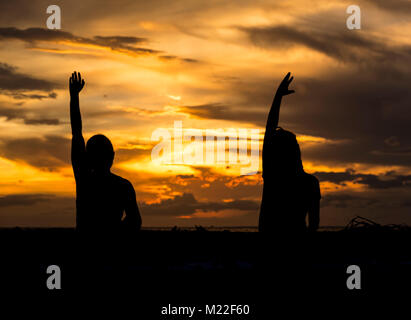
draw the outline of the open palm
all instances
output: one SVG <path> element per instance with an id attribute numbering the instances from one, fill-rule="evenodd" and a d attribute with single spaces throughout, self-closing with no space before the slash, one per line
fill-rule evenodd
<path id="1" fill-rule="evenodd" d="M 73 72 L 71 77 L 69 79 L 69 86 L 70 94 L 73 95 L 79 94 L 79 93 L 83 88 L 85 84 L 85 83 L 84 79 L 81 78 L 81 74 L 76 72 Z"/>

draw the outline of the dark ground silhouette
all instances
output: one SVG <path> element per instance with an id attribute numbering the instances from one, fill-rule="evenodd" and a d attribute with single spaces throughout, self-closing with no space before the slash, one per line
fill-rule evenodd
<path id="1" fill-rule="evenodd" d="M 268 241 L 264 233 L 222 232 L 191 232 L 143 231 L 127 236 L 123 235 L 106 241 L 85 241 L 76 236 L 74 229 L 0 229 L 0 243 L 7 244 L 2 246 L 2 263 L 0 267 L 0 278 L 3 292 L 14 292 L 19 295 L 29 294 L 32 299 L 43 295 L 56 299 L 60 297 L 66 301 L 68 297 L 87 302 L 93 297 L 131 299 L 135 315 L 140 316 L 143 312 L 149 315 L 146 319 L 158 319 L 159 306 L 170 303 L 183 305 L 188 304 L 252 304 L 253 317 L 232 317 L 236 319 L 267 319 L 287 304 L 294 306 L 288 312 L 298 311 L 294 308 L 302 301 L 311 301 L 315 302 L 308 311 L 318 311 L 324 298 L 331 297 L 337 301 L 337 296 L 366 297 L 373 293 L 380 294 L 407 292 L 411 283 L 410 269 L 411 253 L 408 247 L 411 239 L 411 232 L 323 232 L 307 233 L 302 237 L 280 237 L 275 241 Z M 362 274 L 362 289 L 353 291 L 346 288 L 347 266 L 354 264 L 360 266 Z M 46 286 L 47 275 L 46 270 L 49 265 L 59 265 L 62 275 L 62 289 L 49 291 Z M 299 258 L 287 259 L 283 251 L 291 253 Z M 265 316 L 255 317 L 256 312 Z M 99 304 L 99 310 L 105 307 Z"/>

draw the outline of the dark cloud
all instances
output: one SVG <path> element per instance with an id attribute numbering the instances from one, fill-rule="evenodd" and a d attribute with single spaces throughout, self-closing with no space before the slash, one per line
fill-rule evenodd
<path id="1" fill-rule="evenodd" d="M 379 189 L 383 189 L 403 187 L 411 187 L 411 175 L 396 175 L 392 173 L 388 173 L 381 177 L 375 175 L 369 174 L 359 174 L 358 181 L 355 183 L 367 185 L 371 188 Z"/>
<path id="2" fill-rule="evenodd" d="M 183 179 L 194 179 L 196 178 L 195 175 L 191 174 L 190 175 L 186 175 L 180 174 L 182 175 L 176 175 L 177 180 L 178 178 Z"/>
<path id="3" fill-rule="evenodd" d="M 408 86 L 411 80 L 410 76 L 399 72 L 394 78 L 387 69 L 385 76 L 383 70 L 375 70 L 352 72 L 348 75 L 337 75 L 324 79 L 296 79 L 296 95 L 287 100 L 292 104 L 287 106 L 291 112 L 282 116 L 282 124 L 297 132 L 324 137 L 337 142 L 314 146 L 306 151 L 303 150 L 303 155 L 329 162 L 350 162 L 369 163 L 385 165 L 409 165 L 411 158 L 409 151 L 410 145 L 411 133 L 408 129 L 411 118 L 409 107 L 411 96 Z M 395 144 L 386 144 L 389 137 L 391 141 L 395 136 Z"/>
<path id="4" fill-rule="evenodd" d="M 130 160 L 135 160 L 150 156 L 151 152 L 151 148 L 133 148 L 129 149 L 123 148 L 117 148 L 119 149 L 115 149 L 115 162 L 122 162 Z"/>
<path id="5" fill-rule="evenodd" d="M 278 26 L 238 28 L 246 33 L 251 42 L 255 45 L 264 48 L 287 49 L 293 46 L 303 46 L 324 54 L 340 61 L 351 63 L 355 62 L 368 64 L 371 63 L 383 62 L 387 59 L 404 61 L 410 59 L 411 55 L 411 46 L 407 45 L 401 46 L 396 46 L 388 44 L 382 39 L 359 32 L 348 32 L 339 28 L 320 28 L 310 25 L 299 25 L 295 26 L 283 25 L 276 25 Z"/>
<path id="6" fill-rule="evenodd" d="M 367 186 L 373 189 L 384 189 L 406 187 L 411 187 L 411 175 L 398 175 L 394 172 L 389 172 L 384 175 L 378 176 L 379 175 L 357 173 L 353 170 L 348 169 L 344 172 L 315 172 L 314 175 L 319 178 L 320 181 L 324 181 L 331 182 L 336 184 L 343 185 L 347 182 L 353 182 L 357 184 L 362 184 Z"/>
<path id="7" fill-rule="evenodd" d="M 342 209 L 351 208 L 367 208 L 373 205 L 378 205 L 379 202 L 378 199 L 361 196 L 345 193 L 335 193 L 331 194 L 326 194 L 321 201 L 321 207 L 327 207 L 344 208 Z"/>
<path id="8" fill-rule="evenodd" d="M 50 194 L 39 194 L 33 193 L 31 194 L 13 194 L 5 195 L 0 197 L 0 218 L 2 227 L 13 227 L 17 226 L 22 227 L 75 227 L 75 197 L 66 196 L 62 196 Z"/>
<path id="9" fill-rule="evenodd" d="M 0 199 L 0 207 L 19 206 L 31 206 L 39 202 L 42 202 L 47 201 L 52 198 L 53 198 L 53 196 L 41 194 L 12 194 L 10 195 L 1 196 Z"/>
<path id="10" fill-rule="evenodd" d="M 21 73 L 18 72 L 16 67 L 5 63 L 0 63 L 0 93 L 4 94 L 9 95 L 17 99 L 35 99 L 52 98 L 56 98 L 56 93 L 50 91 L 59 87 L 59 86 L 49 81 L 32 77 L 32 76 Z M 48 95 L 30 94 L 23 93 L 27 91 L 41 91 L 48 92 Z"/>
<path id="11" fill-rule="evenodd" d="M 42 119 L 24 119 L 24 123 L 30 125 L 56 125 L 60 124 L 60 123 L 59 119 L 48 119 L 44 118 Z"/>
<path id="12" fill-rule="evenodd" d="M 172 55 L 162 55 L 158 57 L 160 58 L 160 59 L 168 61 L 169 60 L 178 60 L 189 63 L 198 63 L 201 61 L 194 59 L 186 58 L 182 58 L 182 59 L 176 56 Z"/>
<path id="13" fill-rule="evenodd" d="M 5 117 L 7 121 L 16 120 L 23 120 L 24 123 L 28 125 L 59 125 L 60 123 L 59 119 L 55 118 L 39 117 L 34 117 L 29 114 L 34 114 L 34 110 L 31 110 L 20 107 L 3 107 L 0 103 L 0 118 Z"/>
<path id="14" fill-rule="evenodd" d="M 182 61 L 189 63 L 200 63 L 201 61 L 196 59 L 188 58 L 183 58 Z"/>
<path id="15" fill-rule="evenodd" d="M 91 41 L 90 39 L 90 43 L 97 43 L 102 45 L 103 46 L 109 46 L 115 48 L 121 48 L 125 46 L 126 45 L 133 45 L 147 42 L 146 38 L 135 37 L 129 36 L 95 36 Z"/>
<path id="16" fill-rule="evenodd" d="M 238 108 L 234 108 L 224 105 L 217 103 L 208 104 L 193 106 L 180 106 L 179 111 L 186 113 L 192 116 L 197 118 L 208 119 L 213 119 L 233 121 L 238 121 L 252 123 L 257 123 L 262 125 L 266 119 L 266 113 L 264 112 L 242 110 Z"/>
<path id="17" fill-rule="evenodd" d="M 386 11 L 392 12 L 398 14 L 402 14 L 406 15 L 411 13 L 411 2 L 407 0 L 397 0 L 393 1 L 377 0 L 367 0 L 367 2 L 371 3 L 376 6 Z"/>
<path id="18" fill-rule="evenodd" d="M 92 38 L 81 37 L 72 34 L 72 33 L 60 30 L 52 30 L 44 28 L 35 28 L 19 29 L 12 27 L 7 28 L 0 28 L 0 40 L 20 40 L 32 44 L 38 41 L 50 42 L 69 41 L 74 43 L 94 45 L 111 49 L 115 51 L 142 54 L 154 54 L 160 52 L 158 51 L 149 49 L 135 46 L 135 45 L 147 42 L 147 39 L 137 37 L 121 36 L 96 36 Z"/>
<path id="19" fill-rule="evenodd" d="M 201 202 L 197 201 L 192 193 L 185 193 L 181 196 L 177 196 L 172 199 L 163 200 L 159 203 L 149 204 L 142 203 L 141 210 L 144 215 L 171 216 L 188 216 L 193 215 L 196 211 L 211 212 L 217 212 L 223 210 L 233 209 L 243 211 L 257 211 L 259 207 L 259 202 L 248 200 L 234 200 L 230 202 Z"/>
<path id="20" fill-rule="evenodd" d="M 55 92 L 52 92 L 48 94 L 27 94 L 19 92 L 1 92 L 4 94 L 12 97 L 17 100 L 24 100 L 29 99 L 40 100 L 48 98 L 56 99 L 57 95 Z"/>
<path id="21" fill-rule="evenodd" d="M 193 59 L 180 58 L 172 55 L 159 55 L 163 53 L 162 51 L 139 46 L 148 42 L 146 38 L 135 37 L 131 36 L 105 36 L 83 37 L 72 34 L 72 33 L 60 30 L 52 30 L 44 28 L 34 28 L 20 29 L 12 27 L 7 28 L 0 28 L 0 40 L 20 40 L 25 42 L 32 46 L 34 46 L 36 42 L 52 42 L 67 41 L 78 44 L 88 45 L 92 45 L 113 50 L 120 53 L 124 53 L 132 56 L 145 55 L 155 55 L 164 60 L 173 60 L 178 59 L 184 62 L 198 62 Z"/>
<path id="22" fill-rule="evenodd" d="M 0 155 L 8 159 L 18 161 L 22 161 L 28 164 L 43 170 L 54 171 L 70 164 L 70 140 L 60 136 L 50 136 L 52 135 L 41 138 L 28 138 L 10 139 L 4 140 L 0 146 Z"/>

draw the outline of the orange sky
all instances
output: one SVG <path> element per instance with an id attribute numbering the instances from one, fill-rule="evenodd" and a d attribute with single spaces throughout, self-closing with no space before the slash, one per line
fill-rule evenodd
<path id="1" fill-rule="evenodd" d="M 262 136 L 272 98 L 280 79 L 289 71 L 293 72 L 295 94 L 283 100 L 280 125 L 296 133 L 300 142 L 305 170 L 320 178 L 323 198 L 321 225 L 345 225 L 353 216 L 360 215 L 385 223 L 411 223 L 410 209 L 411 153 L 408 124 L 411 119 L 409 100 L 411 49 L 409 16 L 411 7 L 404 3 L 388 3 L 381 1 L 359 1 L 362 11 L 362 29 L 350 31 L 345 25 L 348 1 L 235 1 L 222 3 L 213 1 L 121 1 L 103 4 L 87 0 L 69 3 L 55 2 L 62 8 L 62 30 L 46 30 L 46 1 L 18 1 L 0 6 L 0 226 L 73 226 L 75 222 L 75 186 L 69 159 L 70 141 L 68 77 L 75 70 L 81 72 L 87 83 L 80 96 L 85 138 L 101 132 L 111 139 L 117 152 L 113 171 L 132 181 L 136 191 L 144 226 L 185 225 L 257 225 L 262 186 L 261 174 L 240 176 L 241 166 L 227 164 L 184 164 L 166 165 L 152 161 L 151 150 L 157 142 L 150 139 L 157 128 L 173 129 L 174 121 L 182 121 L 183 130 L 259 129 Z"/>

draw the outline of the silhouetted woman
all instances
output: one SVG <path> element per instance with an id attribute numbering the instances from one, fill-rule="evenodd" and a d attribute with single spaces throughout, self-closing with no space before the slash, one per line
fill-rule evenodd
<path id="1" fill-rule="evenodd" d="M 282 97 L 295 92 L 288 89 L 289 85 L 293 79 L 288 72 L 279 86 L 276 93 L 268 116 L 263 146 L 263 174 L 264 186 L 259 221 L 259 231 L 268 233 L 301 232 L 307 231 L 306 218 L 308 212 L 308 230 L 315 231 L 319 225 L 319 202 L 321 197 L 318 179 L 311 175 L 304 172 L 300 150 L 295 134 L 278 127 L 279 114 Z"/>

